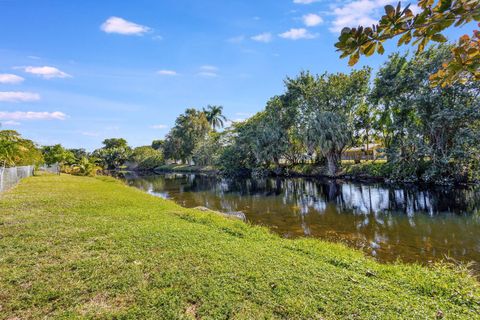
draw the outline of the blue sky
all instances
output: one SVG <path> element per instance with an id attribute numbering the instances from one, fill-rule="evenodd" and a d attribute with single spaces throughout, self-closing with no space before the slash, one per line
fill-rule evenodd
<path id="1" fill-rule="evenodd" d="M 41 144 L 61 143 L 68 147 L 83 147 L 92 150 L 100 146 L 103 139 L 111 137 L 124 137 L 134 146 L 150 144 L 153 139 L 162 138 L 173 124 L 176 117 L 188 107 L 200 108 L 209 104 L 223 105 L 227 117 L 233 120 L 242 119 L 262 109 L 270 96 L 282 93 L 285 76 L 295 76 L 300 70 L 309 70 L 316 73 L 348 71 L 347 60 L 340 60 L 333 46 L 338 36 L 338 30 L 347 25 L 369 24 L 378 18 L 388 0 L 317 1 L 313 0 L 238 0 L 88 1 L 0 0 L 0 120 L 3 129 L 14 129 Z M 387 59 L 387 55 L 361 59 L 360 67 L 365 63 L 375 68 Z M 386 47 L 388 53 L 394 49 Z"/>

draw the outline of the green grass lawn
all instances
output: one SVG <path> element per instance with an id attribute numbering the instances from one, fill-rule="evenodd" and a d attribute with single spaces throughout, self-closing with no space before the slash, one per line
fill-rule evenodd
<path id="1" fill-rule="evenodd" d="M 455 270 L 442 265 L 429 269 L 415 265 L 385 265 L 377 263 L 359 252 L 341 245 L 314 240 L 286 240 L 270 233 L 264 228 L 251 226 L 240 221 L 227 219 L 212 213 L 182 208 L 172 202 L 153 197 L 110 178 L 89 178 L 63 175 L 33 177 L 24 180 L 14 189 L 0 196 L 0 319 L 70 319 L 75 318 L 112 319 L 396 319 L 472 319 L 480 317 L 480 293 L 478 282 L 459 269 Z"/>

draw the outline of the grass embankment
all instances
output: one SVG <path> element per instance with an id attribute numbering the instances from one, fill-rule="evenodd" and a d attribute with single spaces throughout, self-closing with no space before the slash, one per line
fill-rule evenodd
<path id="1" fill-rule="evenodd" d="M 212 213 L 182 208 L 172 202 L 153 197 L 110 178 L 91 178 L 62 175 L 28 178 L 0 198 L 0 319 L 88 318 L 219 319 L 257 319 L 272 318 L 295 319 L 395 319 L 460 318 L 471 319 L 479 317 L 480 290 L 477 281 L 461 272 L 442 266 L 429 269 L 415 265 L 382 265 L 366 257 L 361 252 L 340 245 L 314 240 L 292 240 L 282 239 L 263 228 L 224 218 Z"/>

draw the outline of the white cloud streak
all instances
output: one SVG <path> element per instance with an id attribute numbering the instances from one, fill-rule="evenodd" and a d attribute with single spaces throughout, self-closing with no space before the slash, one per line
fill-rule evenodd
<path id="1" fill-rule="evenodd" d="M 176 71 L 172 70 L 159 70 L 158 72 L 157 70 L 157 74 L 167 76 L 175 76 L 179 74 Z"/>
<path id="2" fill-rule="evenodd" d="M 292 40 L 307 39 L 312 39 L 317 37 L 319 35 L 310 33 L 307 29 L 303 28 L 293 28 L 283 33 L 279 34 L 279 36 L 283 38 Z"/>
<path id="3" fill-rule="evenodd" d="M 107 33 L 113 33 L 125 35 L 142 35 L 150 31 L 152 28 L 131 22 L 126 20 L 122 18 L 113 16 L 107 19 L 101 26 L 101 30 Z"/>
<path id="4" fill-rule="evenodd" d="M 26 67 L 20 67 L 27 73 L 28 73 L 42 77 L 46 79 L 59 78 L 68 78 L 72 77 L 72 76 L 62 71 L 55 67 L 49 66 L 33 67 L 35 66 L 28 66 Z"/>
<path id="5" fill-rule="evenodd" d="M 3 84 L 18 84 L 24 81 L 24 78 L 13 74 L 0 74 L 0 83 Z"/>
<path id="6" fill-rule="evenodd" d="M 213 78 L 216 77 L 218 77 L 218 67 L 211 65 L 204 65 L 200 67 L 200 72 L 197 73 L 197 76 Z"/>
<path id="7" fill-rule="evenodd" d="M 21 123 L 16 121 L 10 120 L 6 121 L 0 123 L 3 125 L 12 126 L 17 126 L 21 125 Z"/>
<path id="8" fill-rule="evenodd" d="M 316 14 L 311 14 L 313 13 L 305 15 L 302 18 L 304 24 L 309 27 L 313 27 L 319 25 L 323 23 L 323 21 L 322 17 Z"/>
<path id="9" fill-rule="evenodd" d="M 40 95 L 36 93 L 19 91 L 8 91 L 4 92 L 0 92 L 0 101 L 7 102 L 29 102 L 36 101 L 40 100 Z"/>
<path id="10" fill-rule="evenodd" d="M 27 112 L 18 111 L 14 112 L 4 112 L 0 111 L 0 120 L 8 120 L 12 121 L 27 120 L 65 120 L 67 117 L 67 115 L 63 113 L 58 111 L 52 112 L 35 112 L 31 111 Z"/>
<path id="11" fill-rule="evenodd" d="M 267 32 L 265 32 L 251 37 L 252 40 L 259 42 L 267 43 L 271 42 L 273 38 L 271 33 Z"/>

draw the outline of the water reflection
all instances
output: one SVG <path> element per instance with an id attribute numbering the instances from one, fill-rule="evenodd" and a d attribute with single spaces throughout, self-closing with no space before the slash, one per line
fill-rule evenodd
<path id="1" fill-rule="evenodd" d="M 459 189 L 449 188 L 433 188 L 423 189 L 415 187 L 397 188 L 376 184 L 363 184 L 341 181 L 298 178 L 287 179 L 271 178 L 258 180 L 248 179 L 229 180 L 199 175 L 167 174 L 151 176 L 125 176 L 128 183 L 160 197 L 169 198 L 186 207 L 204 206 L 218 211 L 243 211 L 250 222 L 267 226 L 284 237 L 311 236 L 330 240 L 341 241 L 362 249 L 382 261 L 392 261 L 399 258 L 404 261 L 417 261 L 424 262 L 441 259 L 447 256 L 463 261 L 480 261 L 480 223 L 478 211 L 480 207 L 480 190 L 476 188 Z"/>

